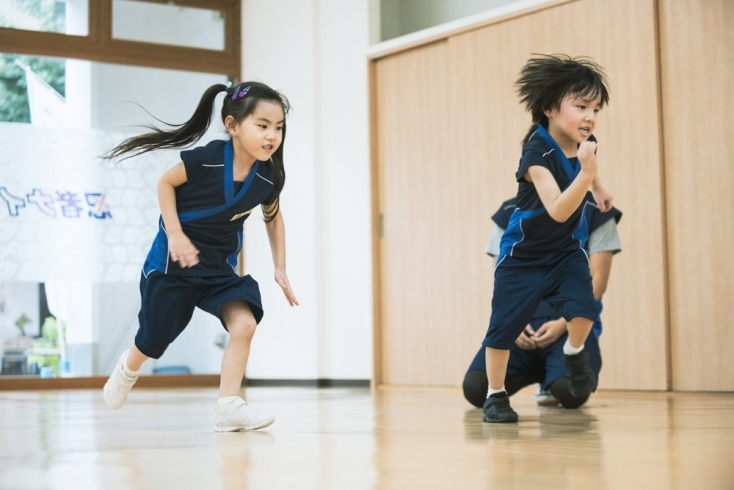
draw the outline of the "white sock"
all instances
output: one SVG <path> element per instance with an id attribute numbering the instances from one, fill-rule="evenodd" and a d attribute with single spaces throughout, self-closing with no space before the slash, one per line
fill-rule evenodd
<path id="1" fill-rule="evenodd" d="M 129 368 L 127 364 L 127 355 L 126 357 L 122 363 L 123 375 L 130 381 L 131 381 L 138 377 L 139 371 L 134 371 Z"/>
<path id="2" fill-rule="evenodd" d="M 221 410 L 226 410 L 229 406 L 233 402 L 238 398 L 241 398 L 238 396 L 227 396 L 225 397 L 218 398 L 217 404 L 220 411 Z"/>
<path id="3" fill-rule="evenodd" d="M 490 387 L 488 387 L 487 398 L 489 398 L 492 394 L 506 392 L 504 384 L 500 389 L 493 389 Z"/>
<path id="4" fill-rule="evenodd" d="M 584 348 L 584 344 L 583 344 L 579 347 L 575 347 L 571 346 L 569 339 L 567 338 L 565 343 L 564 344 L 563 349 L 563 353 L 566 355 L 574 355 L 580 353 Z"/>

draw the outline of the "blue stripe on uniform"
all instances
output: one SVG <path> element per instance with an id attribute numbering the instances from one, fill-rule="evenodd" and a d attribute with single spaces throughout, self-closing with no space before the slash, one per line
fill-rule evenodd
<path id="1" fill-rule="evenodd" d="M 537 134 L 547 142 L 555 151 L 569 179 L 568 184 L 561 190 L 565 190 L 573 181 L 580 171 L 581 167 L 579 163 L 574 171 L 574 169 L 570 162 L 563 152 L 547 131 L 542 125 L 538 125 Z"/>
<path id="2" fill-rule="evenodd" d="M 524 233 L 522 229 L 522 220 L 537 217 L 546 211 L 544 207 L 533 210 L 525 210 L 515 209 L 510 218 L 507 228 L 503 234 L 500 244 L 500 252 L 498 256 L 497 265 L 507 255 L 511 256 L 515 245 L 521 242 L 524 238 Z"/>
<path id="3" fill-rule="evenodd" d="M 251 169 L 249 174 L 242 187 L 235 197 L 234 195 L 233 158 L 232 141 L 230 140 L 225 147 L 224 152 L 225 176 L 224 181 L 225 203 L 217 207 L 204 210 L 192 211 L 179 213 L 179 222 L 186 222 L 207 218 L 223 212 L 234 205 L 242 198 L 249 188 L 253 181 L 257 173 L 260 161 L 256 161 Z"/>
<path id="4" fill-rule="evenodd" d="M 588 240 L 589 236 L 588 226 L 586 214 L 587 210 L 587 206 L 593 206 L 595 205 L 588 201 L 584 201 L 584 204 L 582 208 L 582 214 L 580 220 L 579 225 L 576 229 L 572 234 L 572 238 L 580 242 L 580 248 L 584 248 Z"/>
<path id="5" fill-rule="evenodd" d="M 238 255 L 242 248 L 243 236 L 243 231 L 241 230 L 237 232 L 238 241 L 238 245 L 236 251 L 231 254 L 227 257 L 226 261 L 233 269 L 236 274 L 236 270 Z"/>
<path id="6" fill-rule="evenodd" d="M 168 259 L 168 239 L 162 218 L 161 216 L 159 219 L 159 230 L 155 238 L 147 257 L 147 261 L 156 269 L 165 273 L 167 269 Z"/>

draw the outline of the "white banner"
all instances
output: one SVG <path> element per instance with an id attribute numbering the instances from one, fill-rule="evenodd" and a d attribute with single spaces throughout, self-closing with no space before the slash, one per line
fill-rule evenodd
<path id="1" fill-rule="evenodd" d="M 27 89 L 31 122 L 34 126 L 53 127 L 57 127 L 62 126 L 67 117 L 66 101 L 57 91 L 35 73 L 28 66 L 21 63 L 16 60 L 16 63 L 20 65 L 24 70 L 26 78 Z"/>
<path id="2" fill-rule="evenodd" d="M 159 213 L 156 191 L 157 180 L 164 170 L 181 160 L 177 151 L 156 152 L 116 164 L 102 161 L 99 156 L 130 134 L 98 130 L 54 129 L 14 123 L 0 123 L 0 281 L 36 281 L 66 280 L 104 282 L 137 281 L 145 257 L 156 232 Z"/>

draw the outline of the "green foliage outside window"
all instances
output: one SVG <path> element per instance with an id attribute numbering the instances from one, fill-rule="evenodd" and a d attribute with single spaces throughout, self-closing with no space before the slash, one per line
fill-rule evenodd
<path id="1" fill-rule="evenodd" d="M 29 66 L 39 76 L 63 96 L 65 92 L 65 60 L 61 59 L 43 58 L 10 54 L 0 54 L 0 121 L 30 123 L 30 117 L 25 74 L 22 68 L 15 62 L 15 58 Z M 52 0 L 5 0 L 0 15 L 0 26 L 54 32 L 65 32 L 65 3 Z"/>

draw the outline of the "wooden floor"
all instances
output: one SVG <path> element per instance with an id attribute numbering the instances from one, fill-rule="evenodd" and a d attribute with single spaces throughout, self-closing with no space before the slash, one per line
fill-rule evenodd
<path id="1" fill-rule="evenodd" d="M 597 392 L 585 408 L 578 410 L 536 407 L 530 390 L 513 396 L 513 404 L 522 419 L 518 425 L 483 425 L 480 410 L 470 409 L 457 389 L 379 389 L 373 395 L 368 389 L 248 388 L 249 403 L 276 413 L 275 425 L 258 432 L 214 434 L 212 412 L 216 389 L 136 389 L 120 411 L 107 410 L 99 390 L 0 392 L 0 489 L 310 489 L 552 489 L 734 489 L 734 394 Z"/>

